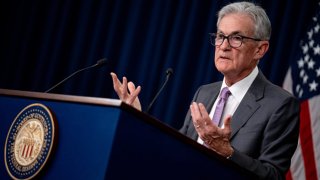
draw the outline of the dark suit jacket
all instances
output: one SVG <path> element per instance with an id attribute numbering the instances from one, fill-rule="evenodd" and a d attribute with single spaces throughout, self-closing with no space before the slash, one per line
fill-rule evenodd
<path id="1" fill-rule="evenodd" d="M 232 161 L 244 168 L 254 173 L 262 179 L 285 179 L 285 175 L 290 166 L 292 156 L 297 146 L 299 130 L 299 103 L 297 99 L 281 88 L 273 84 L 266 79 L 260 71 L 258 75 L 245 95 L 232 117 L 231 124 L 232 132 L 230 141 L 235 151 L 231 158 Z M 193 99 L 194 102 L 203 103 L 209 112 L 220 90 L 222 82 L 219 82 L 201 86 L 197 91 Z M 197 141 L 198 135 L 193 125 L 189 109 L 189 111 L 186 116 L 184 124 L 180 131 L 191 138 Z"/>

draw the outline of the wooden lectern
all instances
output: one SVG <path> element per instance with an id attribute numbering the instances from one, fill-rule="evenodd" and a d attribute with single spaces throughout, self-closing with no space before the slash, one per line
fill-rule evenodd
<path id="1" fill-rule="evenodd" d="M 6 169 L 4 151 L 7 135 L 12 123 L 20 111 L 30 104 L 39 103 L 48 107 L 54 115 L 56 120 L 58 129 L 55 135 L 55 145 L 48 160 L 37 176 L 44 179 L 123 179 L 237 179 L 251 179 L 253 175 L 221 157 L 212 151 L 192 140 L 170 127 L 142 112 L 138 111 L 119 100 L 54 94 L 0 89 L 0 146 L 0 179 L 11 179 Z"/>

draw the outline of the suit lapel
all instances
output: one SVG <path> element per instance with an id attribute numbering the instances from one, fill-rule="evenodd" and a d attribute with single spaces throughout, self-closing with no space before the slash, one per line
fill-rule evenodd
<path id="1" fill-rule="evenodd" d="M 222 83 L 219 83 L 219 85 L 215 86 L 211 89 L 209 89 L 213 92 L 208 93 L 212 95 L 212 96 L 213 97 L 204 99 L 204 102 L 203 102 L 206 108 L 208 113 L 210 113 L 210 112 L 215 101 L 218 96 L 218 94 L 219 94 Z"/>
<path id="2" fill-rule="evenodd" d="M 242 100 L 234 114 L 232 118 L 231 125 L 232 132 L 231 136 L 231 140 L 234 136 L 240 129 L 260 107 L 260 105 L 258 102 L 259 99 L 263 98 L 264 91 L 266 79 L 264 77 L 260 71 L 257 77 Z"/>
<path id="3" fill-rule="evenodd" d="M 242 101 L 238 107 L 232 118 L 231 127 L 232 132 L 231 136 L 231 140 L 233 137 L 240 129 L 250 118 L 254 113 L 260 106 L 258 103 L 256 103 L 254 98 L 250 95 L 251 96 L 246 95 L 246 98 L 242 100 Z"/>

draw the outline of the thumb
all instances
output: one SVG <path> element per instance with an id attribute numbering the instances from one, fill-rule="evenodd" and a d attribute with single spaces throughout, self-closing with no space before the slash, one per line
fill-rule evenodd
<path id="1" fill-rule="evenodd" d="M 136 89 L 134 83 L 130 81 L 128 84 L 128 88 L 131 95 L 135 90 Z"/>
<path id="2" fill-rule="evenodd" d="M 230 136 L 231 134 L 231 116 L 230 115 L 228 116 L 224 119 L 224 131 L 227 136 Z"/>

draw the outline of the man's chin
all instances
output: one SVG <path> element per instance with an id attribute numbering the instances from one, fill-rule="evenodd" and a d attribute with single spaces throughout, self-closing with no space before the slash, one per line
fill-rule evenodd
<path id="1" fill-rule="evenodd" d="M 217 70 L 223 74 L 225 74 L 229 72 L 230 71 L 230 67 L 228 65 L 224 64 L 220 64 L 216 65 Z"/>

